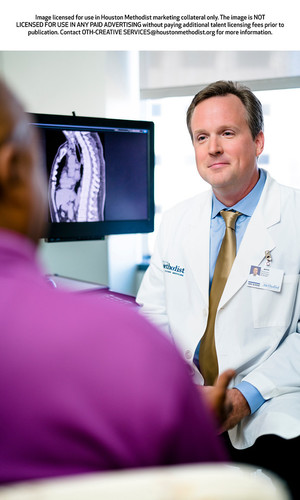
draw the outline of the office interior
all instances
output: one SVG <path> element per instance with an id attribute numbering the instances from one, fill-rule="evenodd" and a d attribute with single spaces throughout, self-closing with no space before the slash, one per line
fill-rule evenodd
<path id="1" fill-rule="evenodd" d="M 101 117 L 127 119 L 146 119 L 147 100 L 194 95 L 199 89 L 214 80 L 227 79 L 244 82 L 254 91 L 300 88 L 300 52 L 296 51 L 99 51 L 0 51 L 0 74 L 20 97 L 27 111 L 32 113 L 67 114 L 74 112 L 79 116 Z M 143 271 L 140 265 L 144 255 L 148 253 L 147 236 L 139 234 L 110 235 L 103 240 L 49 243 L 41 239 L 39 253 L 46 272 L 107 286 L 113 291 L 135 297 Z M 173 148 L 171 123 L 170 132 L 163 140 Z M 155 175 L 159 176 L 158 169 L 163 167 L 157 162 Z M 278 134 L 284 133 L 279 129 Z"/>

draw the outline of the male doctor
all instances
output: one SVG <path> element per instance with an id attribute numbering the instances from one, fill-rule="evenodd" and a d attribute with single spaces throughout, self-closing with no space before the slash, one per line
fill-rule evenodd
<path id="1" fill-rule="evenodd" d="M 232 409 L 224 426 L 224 436 L 234 459 L 256 464 L 272 469 L 287 479 L 291 488 L 300 491 L 297 484 L 298 465 L 294 461 L 300 447 L 300 331 L 299 319 L 300 307 L 299 279 L 300 257 L 300 191 L 280 185 L 265 171 L 258 168 L 257 160 L 264 148 L 263 119 L 261 103 L 247 87 L 227 81 L 218 81 L 207 86 L 195 96 L 187 112 L 187 123 L 194 147 L 197 167 L 200 176 L 211 185 L 211 189 L 179 204 L 164 214 L 150 266 L 146 273 L 136 300 L 146 315 L 162 328 L 169 332 L 190 365 L 196 383 L 205 385 L 204 390 L 209 391 L 214 378 L 228 368 L 236 369 L 236 377 L 232 386 L 226 393 Z M 221 250 L 227 235 L 226 211 L 233 215 L 233 222 L 229 222 L 230 243 L 225 243 L 235 254 L 231 260 L 225 280 L 220 277 L 218 266 L 223 266 L 228 256 L 221 258 Z M 261 267 L 260 280 L 253 279 L 252 267 Z M 219 253 L 223 264 L 217 262 Z"/>

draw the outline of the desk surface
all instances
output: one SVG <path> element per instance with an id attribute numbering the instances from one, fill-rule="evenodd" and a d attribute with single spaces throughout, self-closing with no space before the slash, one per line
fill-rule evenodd
<path id="1" fill-rule="evenodd" d="M 130 295 L 125 294 L 110 290 L 108 286 L 67 277 L 55 274 L 50 274 L 46 276 L 46 277 L 49 282 L 49 284 L 58 289 L 65 289 L 69 291 L 78 292 L 98 293 L 110 300 L 118 302 L 123 302 L 128 303 L 133 305 L 137 305 L 135 301 L 135 297 Z"/>

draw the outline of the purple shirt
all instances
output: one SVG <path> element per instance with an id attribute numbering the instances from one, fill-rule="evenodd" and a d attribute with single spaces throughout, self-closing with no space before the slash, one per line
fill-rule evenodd
<path id="1" fill-rule="evenodd" d="M 0 230 L 0 315 L 1 321 L 0 350 L 1 354 L 0 371 L 0 482 L 5 482 L 113 469 L 226 460 L 226 456 L 216 436 L 214 423 L 191 381 L 187 366 L 173 345 L 131 307 L 114 303 L 95 293 L 75 293 L 58 290 L 50 286 L 40 269 L 36 259 L 35 248 L 29 240 L 11 232 Z"/>

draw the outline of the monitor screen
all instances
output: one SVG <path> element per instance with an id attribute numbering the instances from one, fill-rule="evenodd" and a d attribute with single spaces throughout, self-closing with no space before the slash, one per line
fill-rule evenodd
<path id="1" fill-rule="evenodd" d="M 49 241 L 64 241 L 98 239 L 111 234 L 138 233 L 152 232 L 154 228 L 154 123 L 147 121 L 127 120 L 57 115 L 36 114 L 31 116 L 31 123 L 39 129 L 43 146 L 48 178 L 49 220 L 47 232 L 44 236 Z"/>

